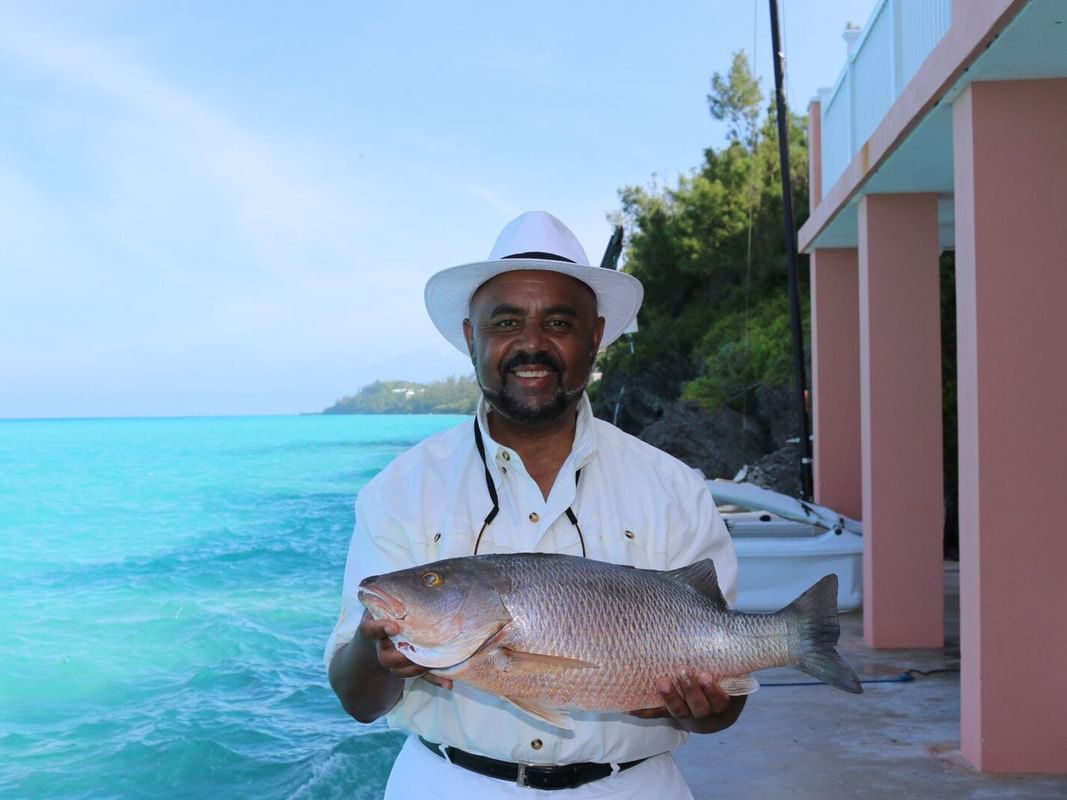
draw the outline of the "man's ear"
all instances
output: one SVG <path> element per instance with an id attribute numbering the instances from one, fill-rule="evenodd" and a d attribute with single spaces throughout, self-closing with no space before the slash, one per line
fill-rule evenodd
<path id="1" fill-rule="evenodd" d="M 468 348 L 468 353 L 472 360 L 472 362 L 474 357 L 473 340 L 473 329 L 469 318 L 463 320 L 463 332 Z"/>
<path id="2" fill-rule="evenodd" d="M 594 345 L 593 349 L 594 354 L 600 351 L 600 343 L 602 339 L 605 327 L 605 319 L 602 317 L 598 317 L 595 324 L 593 333 Z"/>

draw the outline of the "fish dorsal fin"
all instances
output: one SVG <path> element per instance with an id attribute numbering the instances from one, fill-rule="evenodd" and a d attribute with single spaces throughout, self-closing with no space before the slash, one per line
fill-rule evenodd
<path id="1" fill-rule="evenodd" d="M 526 698 L 505 697 L 504 698 L 526 713 L 553 726 L 567 730 L 573 730 L 573 723 L 569 716 L 560 710 L 536 702 Z"/>
<path id="2" fill-rule="evenodd" d="M 501 651 L 508 659 L 508 669 L 514 669 L 530 672 L 542 672 L 555 671 L 561 669 L 580 669 L 597 668 L 596 664 L 569 657 L 521 651 L 506 647 L 501 647 Z"/>
<path id="3" fill-rule="evenodd" d="M 727 604 L 719 586 L 714 563 L 711 559 L 703 559 L 685 567 L 669 571 L 666 574 L 681 582 L 690 586 L 710 600 L 715 609 L 726 610 Z"/>
<path id="4" fill-rule="evenodd" d="M 719 681 L 719 685 L 723 692 L 729 696 L 739 696 L 751 694 L 758 690 L 760 685 L 757 679 L 749 673 L 727 677 Z"/>

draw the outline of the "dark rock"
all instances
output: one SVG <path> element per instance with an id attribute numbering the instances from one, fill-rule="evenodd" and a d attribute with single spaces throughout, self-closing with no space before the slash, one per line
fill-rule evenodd
<path id="1" fill-rule="evenodd" d="M 606 375 L 597 388 L 593 409 L 595 415 L 634 435 L 639 435 L 647 427 L 663 417 L 671 405 L 680 395 L 684 384 L 695 375 L 694 366 L 686 359 L 674 353 L 660 358 L 628 374 L 620 369 L 614 370 Z"/>
<path id="2" fill-rule="evenodd" d="M 802 497 L 802 482 L 800 476 L 800 462 L 799 443 L 792 442 L 760 458 L 749 466 L 744 476 L 744 481 L 794 497 Z"/>
<path id="3" fill-rule="evenodd" d="M 694 373 L 692 365 L 679 356 L 667 356 L 628 376 L 618 369 L 606 376 L 597 390 L 593 406 L 595 414 L 702 471 L 709 478 L 721 477 L 732 478 L 743 468 L 747 468 L 746 481 L 799 498 L 802 493 L 796 439 L 799 435 L 794 391 L 789 384 L 759 387 L 755 394 L 755 402 L 743 413 L 725 407 L 710 414 L 695 403 L 676 399 Z"/>
<path id="4" fill-rule="evenodd" d="M 769 451 L 778 450 L 786 445 L 789 439 L 799 438 L 795 390 L 790 384 L 762 385 L 756 392 L 758 407 L 756 413 L 768 431 Z"/>
<path id="5" fill-rule="evenodd" d="M 743 466 L 759 459 L 765 452 L 766 432 L 757 420 L 725 408 L 713 414 L 707 413 L 694 402 L 678 401 L 667 406 L 661 419 L 646 427 L 640 434 L 641 439 L 671 454 L 693 467 L 700 469 L 709 478 L 723 477 L 730 478 Z"/>
<path id="6" fill-rule="evenodd" d="M 626 432 L 637 435 L 663 417 L 670 404 L 656 393 L 641 385 L 619 387 L 610 406 L 604 403 L 596 413 L 614 424 Z"/>

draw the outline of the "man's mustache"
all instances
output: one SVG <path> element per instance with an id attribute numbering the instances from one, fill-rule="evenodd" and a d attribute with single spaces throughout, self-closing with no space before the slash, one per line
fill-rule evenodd
<path id="1" fill-rule="evenodd" d="M 559 375 L 562 371 L 562 366 L 547 352 L 540 351 L 534 354 L 524 353 L 518 353 L 507 360 L 503 363 L 501 369 L 502 373 L 507 373 L 521 366 L 539 365 L 551 369 Z"/>

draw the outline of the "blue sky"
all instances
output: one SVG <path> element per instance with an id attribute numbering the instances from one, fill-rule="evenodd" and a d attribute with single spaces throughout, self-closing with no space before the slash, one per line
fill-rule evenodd
<path id="1" fill-rule="evenodd" d="M 668 185 L 700 162 L 704 147 L 722 145 L 724 131 L 706 112 L 711 73 L 727 71 L 734 50 L 753 50 L 765 90 L 773 87 L 766 1 L 648 2 L 137 2 L 130 0 L 0 3 L 0 418 L 314 412 L 377 378 L 433 379 L 469 372 L 469 362 L 436 334 L 422 309 L 422 284 L 438 268 L 484 258 L 505 222 L 530 207 L 550 210 L 575 230 L 593 260 L 604 252 L 619 187 L 653 181 Z M 876 0 L 806 0 L 784 4 L 790 104 L 802 112 L 819 87 L 832 84 L 844 61 L 843 25 L 864 22 Z"/>

